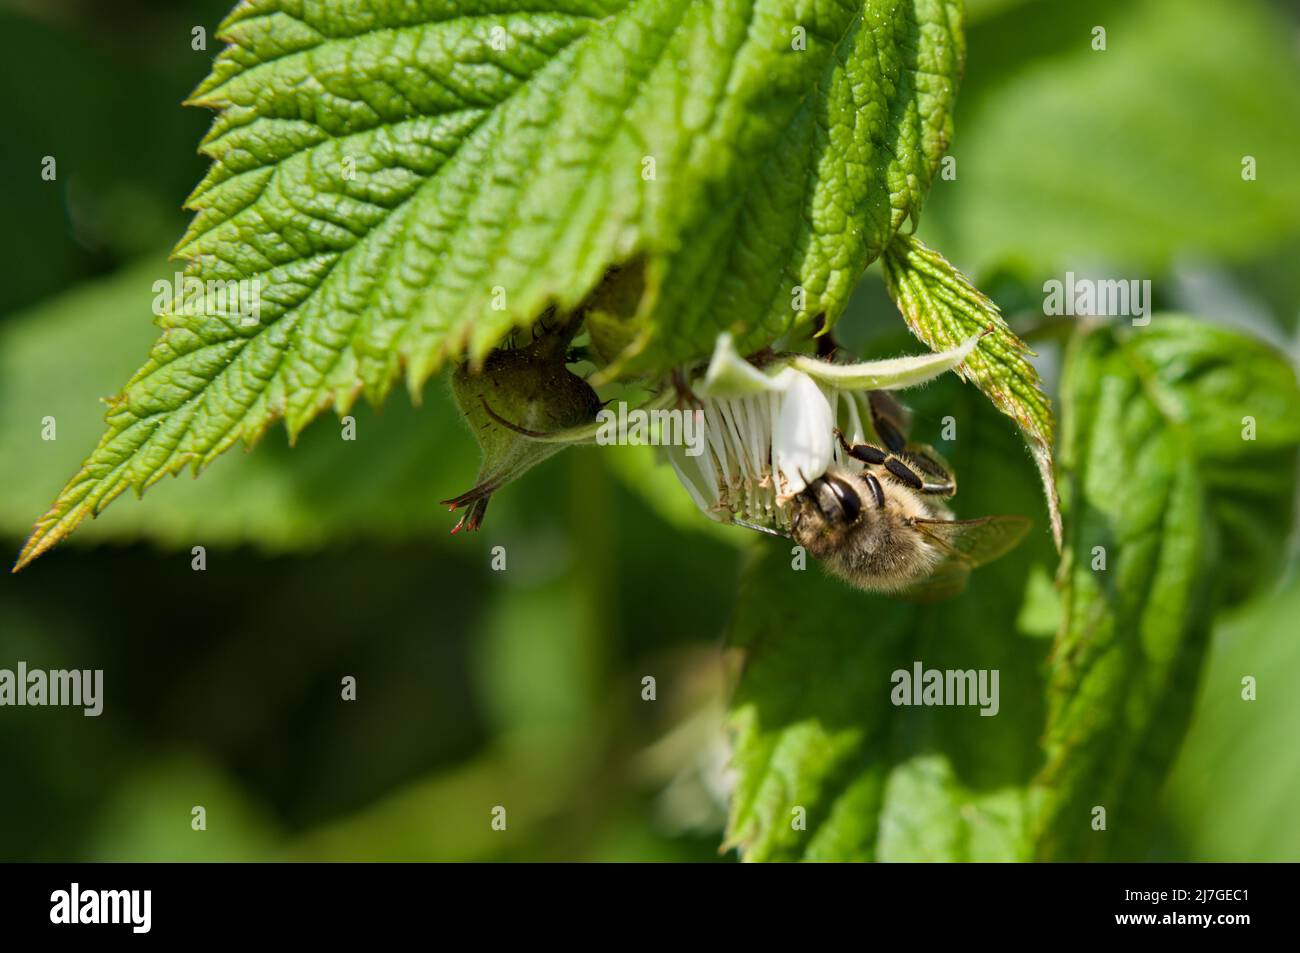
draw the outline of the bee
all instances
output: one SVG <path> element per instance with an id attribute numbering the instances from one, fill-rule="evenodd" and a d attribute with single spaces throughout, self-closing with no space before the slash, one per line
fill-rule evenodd
<path id="1" fill-rule="evenodd" d="M 956 493 L 956 480 L 930 447 L 906 443 L 907 413 L 887 393 L 875 391 L 868 396 L 875 430 L 884 447 L 866 443 L 851 446 L 837 429 L 834 434 L 846 456 L 864 464 L 860 472 L 834 464 L 793 499 L 790 536 L 835 575 L 860 589 L 894 593 L 921 600 L 951 598 L 964 588 L 971 569 L 999 558 L 1017 545 L 1028 530 L 1029 520 L 1019 516 L 993 516 L 957 521 L 944 501 Z"/>

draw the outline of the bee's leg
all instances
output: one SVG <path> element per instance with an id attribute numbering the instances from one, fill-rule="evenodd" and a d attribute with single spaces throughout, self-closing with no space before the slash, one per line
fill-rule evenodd
<path id="1" fill-rule="evenodd" d="M 875 476 L 869 473 L 865 473 L 865 481 L 873 496 L 877 509 L 883 510 L 886 506 L 886 502 L 883 489 Z"/>
<path id="2" fill-rule="evenodd" d="M 955 483 L 943 469 L 927 458 L 930 467 L 917 467 L 927 470 L 934 479 L 925 480 L 907 463 L 895 454 L 869 444 L 850 445 L 838 428 L 834 433 L 845 453 L 866 464 L 882 466 L 892 475 L 909 488 L 928 495 L 952 496 L 956 490 Z"/>
<path id="3" fill-rule="evenodd" d="M 836 427 L 834 434 L 844 452 L 850 456 L 864 463 L 875 465 L 882 465 L 891 457 L 891 453 L 869 444 L 851 445 L 840 430 Z"/>
<path id="4" fill-rule="evenodd" d="M 924 478 L 923 493 L 945 496 L 954 496 L 957 490 L 956 481 L 947 469 L 923 449 L 914 446 L 908 448 L 907 457 Z"/>
<path id="5" fill-rule="evenodd" d="M 870 465 L 882 466 L 903 483 L 914 489 L 921 490 L 924 486 L 924 482 L 913 469 L 892 453 L 870 444 L 850 445 L 840 430 L 836 429 L 835 434 L 844 452 L 853 458 Z"/>
<path id="6" fill-rule="evenodd" d="M 927 495 L 934 495 L 948 497 L 955 495 L 956 491 L 956 484 L 950 480 L 948 481 L 924 481 L 920 489 L 921 492 Z"/>

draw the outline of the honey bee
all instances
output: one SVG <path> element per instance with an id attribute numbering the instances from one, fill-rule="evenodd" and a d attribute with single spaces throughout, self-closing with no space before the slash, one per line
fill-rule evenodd
<path id="1" fill-rule="evenodd" d="M 997 559 L 1015 547 L 1028 531 L 1029 521 L 1021 516 L 993 516 L 957 521 L 944 501 L 956 493 L 956 482 L 931 448 L 906 443 L 906 411 L 884 392 L 871 392 L 869 402 L 875 429 L 884 447 L 866 443 L 851 446 L 838 430 L 834 433 L 846 456 L 865 464 L 861 472 L 834 464 L 793 499 L 790 536 L 837 576 L 860 589 L 902 594 L 920 600 L 946 599 L 962 591 L 971 569 Z"/>

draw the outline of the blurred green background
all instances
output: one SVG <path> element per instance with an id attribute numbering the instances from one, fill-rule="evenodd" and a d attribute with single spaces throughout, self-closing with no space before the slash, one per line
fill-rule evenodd
<path id="1" fill-rule="evenodd" d="M 718 860 L 727 782 L 723 720 L 733 661 L 721 650 L 746 549 L 755 541 L 707 523 L 650 454 L 633 448 L 566 451 L 496 496 L 481 534 L 453 538 L 441 500 L 473 485 L 478 451 L 451 409 L 445 382 L 432 382 L 419 409 L 397 394 L 381 412 L 359 409 L 356 442 L 339 441 L 336 421 L 319 420 L 292 451 L 278 429 L 249 454 L 229 453 L 199 480 L 167 480 L 140 502 L 122 501 L 60 549 L 0 584 L 0 667 L 103 668 L 107 702 L 99 719 L 72 709 L 0 708 L 0 859 L 461 859 Z M 1041 318 L 1042 281 L 1068 270 L 1153 279 L 1158 306 L 1240 326 L 1296 356 L 1300 293 L 1300 10 L 1266 0 L 970 0 L 969 67 L 956 118 L 957 178 L 934 184 L 920 233 L 989 291 L 1038 350 L 1050 385 L 1058 362 L 1057 338 Z M 194 151 L 210 116 L 178 104 L 208 70 L 226 0 L 0 2 L 0 79 L 10 94 L 0 156 L 0 532 L 11 553 L 100 434 L 103 397 L 118 391 L 153 342 L 151 282 L 176 270 L 165 256 L 186 225 L 181 203 L 205 166 Z M 1300 581 L 1295 573 L 1218 626 L 1189 735 L 1166 789 L 1148 855 L 1163 860 L 1295 859 L 1300 857 L 1300 638 Z M 842 325 L 841 339 L 862 354 L 899 351 L 901 325 L 872 268 Z M 1050 547 L 1037 547 L 1019 565 L 1034 588 L 1051 575 Z M 1027 456 L 1022 511 L 1043 518 Z M 1260 677 L 1260 700 L 1247 706 L 1237 696 L 1243 673 Z M 1042 638 L 1053 621 L 1028 617 L 1012 638 Z M 917 429 L 935 441 L 938 420 L 922 410 Z M 191 570 L 191 547 L 207 547 L 207 571 Z M 492 547 L 506 546 L 508 571 L 490 569 Z M 207 831 L 191 831 L 192 806 L 206 807 Z M 491 810 L 506 806 L 508 831 L 491 830 Z M 40 180 L 44 156 L 57 158 L 57 181 Z M 1242 181 L 1242 156 L 1256 157 L 1258 178 Z M 1106 52 L 1091 49 L 1093 26 L 1107 28 Z M 341 699 L 343 677 L 357 678 L 357 701 Z M 641 700 L 645 675 L 657 678 L 657 700 Z M 44 417 L 56 417 L 57 440 L 40 439 Z M 191 49 L 194 27 L 207 29 L 207 50 Z"/>

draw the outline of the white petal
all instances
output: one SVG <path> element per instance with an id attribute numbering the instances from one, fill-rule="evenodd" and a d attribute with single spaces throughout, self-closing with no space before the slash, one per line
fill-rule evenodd
<path id="1" fill-rule="evenodd" d="M 814 377 L 824 384 L 841 389 L 861 390 L 900 389 L 921 384 L 955 368 L 975 350 L 982 334 L 970 337 L 959 346 L 948 350 L 920 355 L 851 364 L 833 364 L 803 355 L 793 359 L 793 367 Z"/>
<path id="2" fill-rule="evenodd" d="M 704 515 L 716 521 L 724 521 L 714 507 L 718 499 L 718 492 L 716 481 L 703 473 L 704 467 L 698 460 L 686 457 L 683 448 L 675 446 L 668 446 L 666 455 L 679 481 L 686 489 L 692 500 Z M 691 475 L 694 470 L 702 477 L 698 479 Z M 707 451 L 703 456 L 709 455 Z"/>
<path id="3" fill-rule="evenodd" d="M 745 360 L 737 351 L 730 333 L 724 332 L 717 337 L 714 352 L 703 381 L 694 388 L 701 397 L 737 397 L 779 388 L 768 375 Z"/>
<path id="4" fill-rule="evenodd" d="M 842 396 L 848 409 L 849 423 L 847 438 L 850 444 L 854 445 L 863 443 L 866 438 L 865 431 L 859 409 L 858 402 L 861 398 L 852 392 L 842 392 Z"/>
<path id="5" fill-rule="evenodd" d="M 803 490 L 808 483 L 824 474 L 832 460 L 834 419 L 830 403 L 818 385 L 805 374 L 794 372 L 782 399 L 773 442 L 773 462 L 781 479 L 778 496 L 783 501 Z"/>

